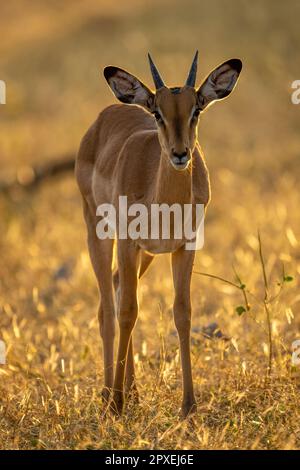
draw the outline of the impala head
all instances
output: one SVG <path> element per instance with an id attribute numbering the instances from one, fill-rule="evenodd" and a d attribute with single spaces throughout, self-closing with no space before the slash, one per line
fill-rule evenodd
<path id="1" fill-rule="evenodd" d="M 149 54 L 150 67 L 156 90 L 152 91 L 137 78 L 126 71 L 114 66 L 109 66 L 104 69 L 104 75 L 115 96 L 123 103 L 140 105 L 155 116 L 160 143 L 164 153 L 169 159 L 173 167 L 177 170 L 184 170 L 188 168 L 197 138 L 197 128 L 199 117 L 202 111 L 215 101 L 220 100 L 228 96 L 234 88 L 242 68 L 242 62 L 238 59 L 230 59 L 213 70 L 199 87 L 195 88 L 196 80 L 198 52 L 196 52 L 188 77 L 184 86 L 170 88 L 165 85 Z"/>

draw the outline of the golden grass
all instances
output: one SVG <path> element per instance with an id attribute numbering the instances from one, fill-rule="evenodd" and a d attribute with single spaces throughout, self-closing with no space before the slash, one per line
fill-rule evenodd
<path id="1" fill-rule="evenodd" d="M 296 0 L 267 2 L 248 2 L 232 0 L 224 13 L 222 0 L 151 3 L 132 2 L 121 10 L 107 1 L 65 1 L 63 10 L 59 1 L 22 3 L 12 0 L 1 11 L 0 25 L 5 37 L 0 46 L 1 76 L 8 84 L 7 106 L 0 107 L 1 119 L 0 141 L 1 179 L 10 178 L 22 166 L 44 161 L 62 153 L 75 151 L 82 135 L 100 109 L 113 99 L 99 73 L 101 67 L 112 62 L 128 68 L 150 83 L 145 51 L 151 50 L 167 82 L 177 84 L 183 81 L 195 48 L 200 50 L 200 76 L 229 56 L 240 56 L 246 64 L 237 90 L 227 102 L 217 105 L 206 113 L 200 128 L 200 141 L 205 153 L 212 180 L 212 200 L 207 216 L 204 249 L 197 254 L 195 269 L 235 281 L 232 264 L 247 287 L 260 299 L 264 299 L 264 286 L 258 250 L 257 228 L 261 234 L 271 294 L 276 293 L 283 262 L 286 272 L 295 278 L 270 307 L 274 355 L 272 375 L 266 379 L 269 352 L 266 318 L 262 304 L 252 298 L 250 311 L 239 317 L 234 309 L 244 301 L 240 291 L 216 280 L 194 274 L 192 286 L 193 313 L 192 355 L 198 411 L 192 421 L 183 422 L 177 417 L 181 399 L 181 378 L 177 338 L 172 319 L 172 284 L 167 256 L 155 262 L 140 284 L 140 313 L 134 337 L 138 386 L 142 400 L 136 409 L 129 402 L 124 416 L 121 420 L 101 419 L 102 360 L 96 313 L 98 303 L 96 284 L 87 253 L 80 198 L 72 177 L 45 184 L 38 192 L 28 195 L 16 192 L 11 200 L 0 197 L 1 230 L 0 245 L 0 337 L 8 345 L 7 365 L 0 367 L 0 449 L 141 449 L 258 449 L 299 448 L 299 370 L 291 367 L 291 343 L 300 336 L 299 325 L 300 221 L 298 107 L 290 104 L 290 83 L 298 77 L 300 61 L 297 52 L 300 36 L 297 20 L 300 5 Z M 205 339 L 198 331 L 214 321 L 231 340 Z"/>

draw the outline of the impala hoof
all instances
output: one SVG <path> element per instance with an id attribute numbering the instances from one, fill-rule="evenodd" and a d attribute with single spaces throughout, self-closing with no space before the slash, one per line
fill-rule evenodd
<path id="1" fill-rule="evenodd" d="M 119 392 L 114 392 L 110 405 L 110 410 L 113 415 L 117 416 L 121 416 L 123 410 L 124 400 L 123 393 Z"/>
<path id="2" fill-rule="evenodd" d="M 183 403 L 181 409 L 181 415 L 183 419 L 185 419 L 192 415 L 196 413 L 197 409 L 197 407 L 196 402 L 192 401 L 194 402 Z"/>
<path id="3" fill-rule="evenodd" d="M 111 389 L 110 389 L 106 387 L 105 386 L 102 390 L 101 397 L 102 395 L 102 401 L 104 405 L 107 405 L 109 402 L 111 394 Z"/>

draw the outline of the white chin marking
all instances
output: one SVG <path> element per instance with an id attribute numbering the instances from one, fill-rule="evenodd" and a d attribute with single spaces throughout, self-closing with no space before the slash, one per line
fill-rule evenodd
<path id="1" fill-rule="evenodd" d="M 170 159 L 172 167 L 176 170 L 178 171 L 182 171 L 187 169 L 189 165 L 190 161 L 190 160 L 184 164 L 181 164 L 183 165 L 173 163 Z"/>

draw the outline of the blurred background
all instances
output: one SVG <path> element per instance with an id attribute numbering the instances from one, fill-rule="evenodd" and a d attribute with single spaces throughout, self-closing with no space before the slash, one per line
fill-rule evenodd
<path id="1" fill-rule="evenodd" d="M 7 86 L 7 105 L 0 105 L 0 183 L 18 180 L 22 184 L 32 177 L 33 167 L 75 156 L 82 136 L 103 108 L 115 101 L 102 75 L 103 68 L 110 63 L 127 69 L 153 87 L 146 55 L 150 51 L 167 85 L 184 84 L 195 50 L 199 49 L 198 83 L 216 66 L 230 57 L 242 58 L 244 66 L 238 86 L 229 99 L 210 108 L 199 124 L 199 138 L 211 176 L 212 198 L 207 214 L 204 249 L 197 254 L 195 269 L 234 280 L 233 265 L 246 285 L 260 298 L 264 295 L 261 269 L 258 253 L 257 229 L 261 233 L 267 271 L 274 286 L 282 274 L 282 263 L 294 280 L 271 311 L 278 375 L 288 383 L 287 366 L 291 342 L 299 336 L 299 284 L 300 264 L 299 129 L 300 107 L 291 103 L 292 82 L 300 78 L 300 3 L 296 0 L 227 0 L 164 0 L 113 2 L 104 0 L 40 1 L 11 0 L 1 4 L 0 78 Z M 240 436 L 222 434 L 231 407 L 221 393 L 213 399 L 213 392 L 228 387 L 240 394 L 263 374 L 268 350 L 264 312 L 259 303 L 253 301 L 253 313 L 239 317 L 235 309 L 243 300 L 238 290 L 209 278 L 194 275 L 192 289 L 194 311 L 193 330 L 193 359 L 197 393 L 204 404 L 216 399 L 215 408 L 222 419 L 216 423 L 201 421 L 197 437 L 163 433 L 171 423 L 161 416 L 162 428 L 149 424 L 149 434 L 140 437 L 141 416 L 135 427 L 119 429 L 119 438 L 105 426 L 100 432 L 93 420 L 99 411 L 102 378 L 101 349 L 96 316 L 98 299 L 96 284 L 88 256 L 79 192 L 71 172 L 46 181 L 29 193 L 18 188 L 8 194 L 0 192 L 0 338 L 7 344 L 7 366 L 2 366 L 1 405 L 5 413 L 1 426 L 0 448 L 76 448 L 90 446 L 94 438 L 101 447 L 182 446 L 183 439 L 187 447 L 296 447 L 300 435 L 290 433 L 274 418 L 272 428 L 256 425 L 250 409 L 249 425 Z M 180 378 L 177 340 L 172 320 L 172 286 L 168 257 L 158 257 L 140 285 L 140 315 L 135 334 L 137 374 L 142 394 L 155 390 L 142 419 L 153 419 L 153 409 L 163 403 L 172 416 L 175 401 L 180 402 Z M 201 331 L 214 323 L 233 343 L 203 339 Z M 276 399 L 287 405 L 291 396 L 281 391 Z M 212 412 L 203 407 L 203 417 Z"/>

